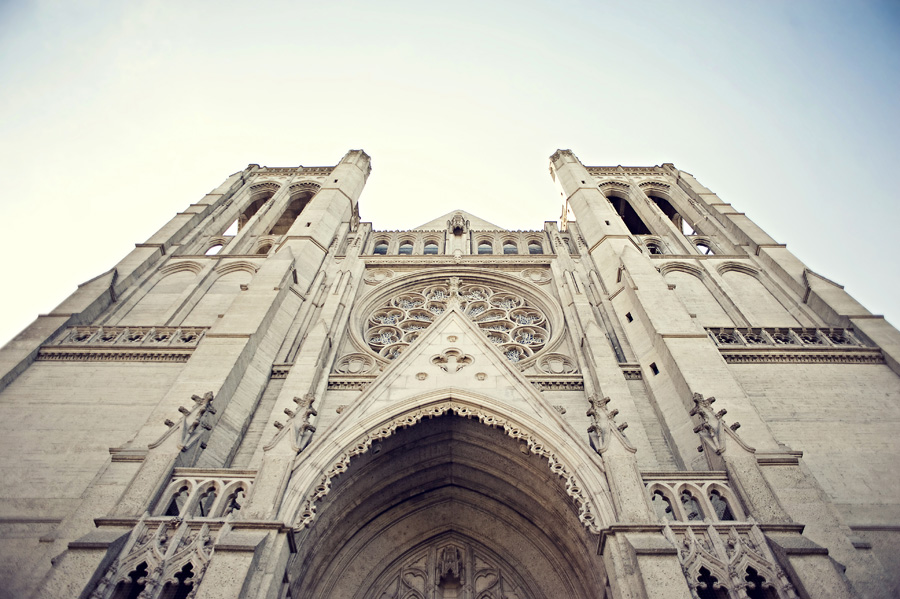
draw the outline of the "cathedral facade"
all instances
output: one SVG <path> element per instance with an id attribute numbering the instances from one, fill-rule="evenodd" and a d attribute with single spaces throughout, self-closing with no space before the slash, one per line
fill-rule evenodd
<path id="1" fill-rule="evenodd" d="M 550 170 L 564 197 L 563 218 L 531 231 L 509 231 L 458 209 L 410 231 L 377 231 L 359 217 L 358 201 L 371 169 L 367 154 L 350 150 L 335 167 L 246 167 L 176 217 L 109 271 L 85 283 L 53 312 L 42 316 L 0 351 L 0 478 L 0 597 L 33 599 L 677 599 L 891 598 L 900 594 L 900 332 L 868 311 L 834 282 L 811 270 L 735 208 L 673 164 L 647 167 L 585 167 L 571 151 L 559 150 L 550 158 Z"/>

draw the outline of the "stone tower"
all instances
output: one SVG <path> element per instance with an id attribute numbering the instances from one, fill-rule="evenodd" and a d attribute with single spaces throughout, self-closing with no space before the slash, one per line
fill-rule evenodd
<path id="1" fill-rule="evenodd" d="M 31 599 L 557 599 L 890 598 L 900 594 L 900 333 L 867 311 L 837 284 L 812 271 L 746 217 L 673 164 L 650 167 L 585 167 L 570 150 L 551 156 L 551 173 L 566 198 L 562 222 L 546 222 L 541 230 L 508 231 L 458 209 L 409 231 L 376 231 L 360 220 L 357 203 L 371 168 L 367 154 L 352 150 L 334 167 L 273 168 L 250 165 L 189 207 L 109 271 L 84 284 L 54 311 L 39 318 L 0 352 L 0 495 L 0 597 Z"/>

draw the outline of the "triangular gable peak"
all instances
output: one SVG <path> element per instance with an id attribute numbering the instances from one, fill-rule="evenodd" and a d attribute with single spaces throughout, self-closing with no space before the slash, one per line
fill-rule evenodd
<path id="1" fill-rule="evenodd" d="M 448 228 L 448 222 L 452 220 L 456 215 L 460 215 L 464 221 L 467 221 L 469 230 L 502 231 L 507 229 L 498 226 L 462 210 L 455 210 L 417 227 L 411 230 L 442 230 Z"/>
<path id="2" fill-rule="evenodd" d="M 342 421 L 362 421 L 406 398 L 436 389 L 466 389 L 491 396 L 515 409 L 541 419 L 549 417 L 557 419 L 561 426 L 567 426 L 518 369 L 489 342 L 482 331 L 455 305 L 450 308 L 395 360 L 337 420 L 333 425 L 339 427 Z"/>
<path id="3" fill-rule="evenodd" d="M 525 451 L 543 456 L 548 460 L 550 469 L 564 479 L 567 493 L 577 505 L 579 518 L 589 531 L 597 534 L 602 526 L 613 521 L 613 510 L 601 459 L 525 378 L 485 337 L 477 327 L 456 305 L 449 309 L 393 362 L 365 392 L 326 429 L 319 432 L 307 448 L 297 457 L 288 500 L 282 508 L 282 516 L 295 527 L 307 527 L 315 517 L 316 503 L 329 493 L 332 479 L 347 469 L 353 457 L 368 452 L 373 442 L 391 436 L 397 429 L 415 425 L 423 418 L 451 413 L 468 418 L 475 417 L 488 426 L 500 428 L 508 435 L 524 442 Z"/>

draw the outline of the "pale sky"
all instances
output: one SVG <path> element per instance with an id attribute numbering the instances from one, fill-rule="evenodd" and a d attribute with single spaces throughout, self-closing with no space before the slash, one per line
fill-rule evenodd
<path id="1" fill-rule="evenodd" d="M 869 309 L 900 325 L 896 231 L 900 230 L 896 177 L 900 146 L 900 3 L 867 1 L 661 2 L 350 2 L 110 1 L 45 0 L 0 3 L 0 241 L 2 301 L 0 344 L 66 298 L 79 284 L 107 270 L 180 211 L 249 163 L 273 166 L 334 165 L 349 148 L 362 148 L 373 157 L 373 172 L 360 200 L 360 215 L 379 229 L 409 229 L 458 207 L 509 229 L 537 229 L 560 214 L 560 197 L 548 174 L 548 157 L 558 148 L 571 148 L 586 165 L 652 165 L 672 161 L 745 213 L 816 272 L 842 284 Z"/>

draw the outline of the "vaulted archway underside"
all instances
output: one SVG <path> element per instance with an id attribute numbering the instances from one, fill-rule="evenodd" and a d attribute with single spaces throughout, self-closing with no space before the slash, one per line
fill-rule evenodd
<path id="1" fill-rule="evenodd" d="M 577 509 L 558 476 L 549 471 L 543 458 L 528 452 L 527 447 L 499 431 L 473 420 L 445 414 L 397 432 L 352 462 L 347 471 L 335 479 L 330 493 L 324 498 L 310 527 L 296 534 L 297 553 L 288 569 L 292 598 L 389 599 L 466 597 L 472 599 L 551 599 L 556 597 L 603 598 L 606 585 L 604 566 L 597 553 L 596 540 L 579 522 Z"/>

